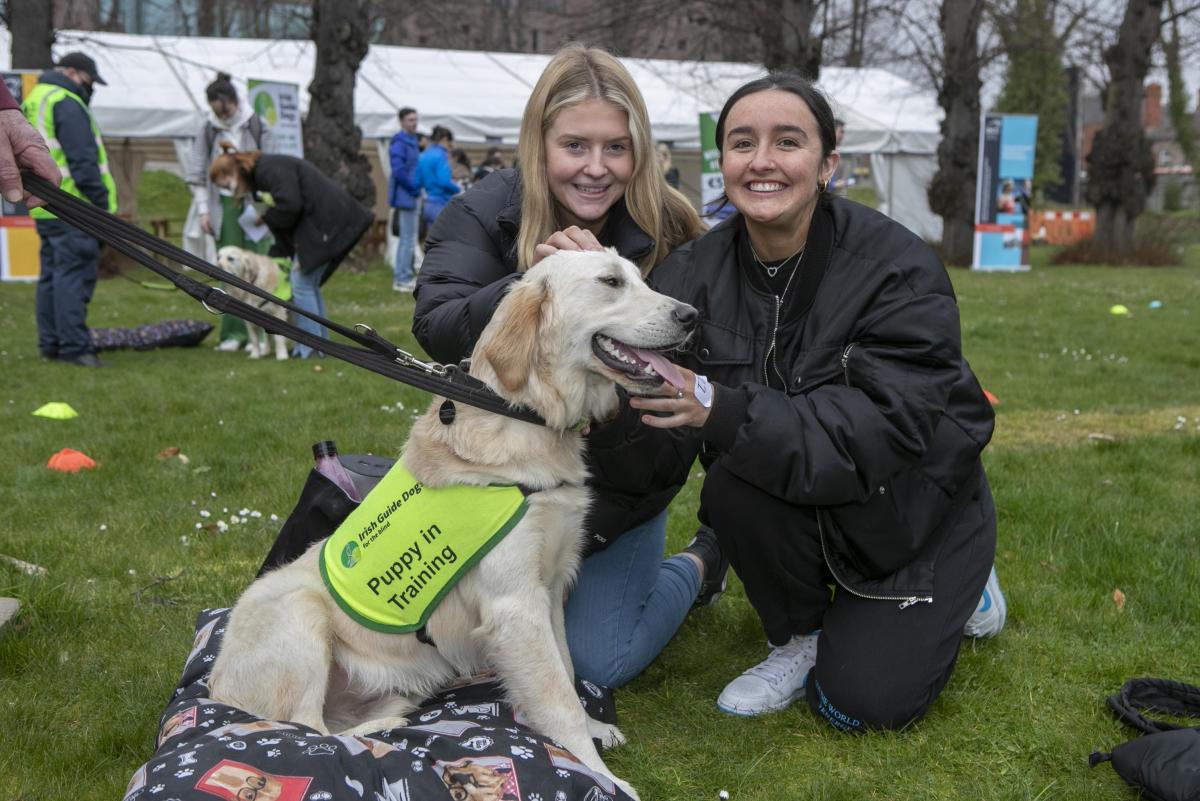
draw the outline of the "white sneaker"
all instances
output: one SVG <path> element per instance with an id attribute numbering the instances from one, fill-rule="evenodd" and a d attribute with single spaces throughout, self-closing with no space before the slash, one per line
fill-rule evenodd
<path id="1" fill-rule="evenodd" d="M 412 293 L 415 288 L 415 280 L 403 282 L 393 282 L 392 291 L 407 293 Z"/>
<path id="2" fill-rule="evenodd" d="M 226 339 L 219 343 L 214 349 L 223 352 L 237 352 L 241 347 L 242 343 L 235 339 Z"/>
<path id="3" fill-rule="evenodd" d="M 751 668 L 728 684 L 717 700 L 717 706 L 724 712 L 744 716 L 753 716 L 784 709 L 803 695 L 808 674 L 816 662 L 818 633 L 807 635 L 795 635 L 786 645 L 774 647 L 767 659 Z"/>
<path id="4" fill-rule="evenodd" d="M 998 635 L 1005 625 L 1007 609 L 1005 597 L 1000 587 L 996 571 L 993 565 L 976 610 L 968 620 L 964 627 L 964 636 L 979 638 L 989 638 Z"/>

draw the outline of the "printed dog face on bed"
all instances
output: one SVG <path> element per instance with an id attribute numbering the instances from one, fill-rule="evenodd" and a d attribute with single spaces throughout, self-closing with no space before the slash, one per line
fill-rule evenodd
<path id="1" fill-rule="evenodd" d="M 664 383 L 647 359 L 649 352 L 662 352 L 680 349 L 694 331 L 698 316 L 695 308 L 649 289 L 636 266 L 610 248 L 604 251 L 561 252 L 546 258 L 529 270 L 504 298 L 476 346 L 471 364 L 486 362 L 495 373 L 495 389 L 509 400 L 536 409 L 554 427 L 565 427 L 584 417 L 602 417 L 615 401 L 612 385 L 617 383 L 632 394 L 648 394 Z"/>

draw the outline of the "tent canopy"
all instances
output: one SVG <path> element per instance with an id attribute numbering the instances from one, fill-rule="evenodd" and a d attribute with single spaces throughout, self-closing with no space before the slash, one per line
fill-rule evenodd
<path id="1" fill-rule="evenodd" d="M 108 85 L 99 87 L 92 104 L 100 128 L 108 138 L 190 139 L 197 132 L 199 112 L 206 111 L 204 88 L 220 71 L 229 72 L 244 93 L 246 79 L 298 83 L 301 113 L 306 114 L 316 46 L 308 40 L 271 40 L 152 36 L 101 32 L 59 31 L 54 49 L 56 57 L 77 49 L 92 55 Z M 424 130 L 438 124 L 448 126 L 462 142 L 516 143 L 525 102 L 551 56 L 386 46 L 371 46 L 358 74 L 355 89 L 355 119 L 367 139 L 389 139 L 398 128 L 397 108 L 411 106 L 419 109 Z M 934 95 L 881 68 L 823 68 L 819 84 L 846 125 L 842 154 L 869 154 L 881 208 L 925 238 L 941 238 L 941 220 L 929 211 L 924 191 L 934 171 L 942 112 Z M 765 74 L 761 66 L 749 64 L 622 58 L 645 97 L 654 137 L 683 150 L 699 150 L 699 113 L 719 111 L 726 98 L 741 84 Z M 8 64 L 10 50 L 8 30 L 0 28 L 0 63 Z"/>
<path id="2" fill-rule="evenodd" d="M 204 88 L 220 70 L 232 74 L 243 89 L 247 78 L 300 84 L 301 113 L 306 112 L 316 47 L 311 41 L 168 37 L 99 32 L 59 31 L 54 49 L 56 56 L 79 49 L 94 57 L 108 86 L 98 87 L 93 103 L 98 122 L 107 137 L 171 138 L 195 136 L 197 111 L 205 109 Z M 396 109 L 408 105 L 420 110 L 423 128 L 447 124 L 462 141 L 516 143 L 525 102 L 550 56 L 372 45 L 360 69 L 355 91 L 356 121 L 367 138 L 389 138 L 397 129 Z M 847 124 L 843 153 L 933 153 L 936 149 L 941 111 L 935 96 L 882 69 L 824 68 L 819 84 Z M 698 113 L 718 110 L 736 87 L 765 73 L 759 65 L 623 58 L 647 101 L 654 137 L 685 149 L 698 149 Z M 8 62 L 8 31 L 0 31 L 0 58 Z"/>

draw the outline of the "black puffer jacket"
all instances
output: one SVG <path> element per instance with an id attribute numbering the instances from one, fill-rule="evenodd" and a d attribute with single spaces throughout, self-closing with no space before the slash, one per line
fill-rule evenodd
<path id="1" fill-rule="evenodd" d="M 270 193 L 270 203 L 262 218 L 276 239 L 271 251 L 272 256 L 297 257 L 301 271 L 308 272 L 322 265 L 328 265 L 321 279 L 323 284 L 369 227 L 373 219 L 372 213 L 359 204 L 347 191 L 325 176 L 309 162 L 290 156 L 264 153 L 250 175 L 252 190 L 263 200 L 263 193 Z"/>
<path id="2" fill-rule="evenodd" d="M 800 288 L 778 317 L 775 297 L 757 290 L 737 253 L 746 230 L 739 215 L 671 254 L 652 274 L 651 283 L 659 290 L 698 307 L 703 321 L 688 367 L 718 383 L 712 415 L 703 429 L 705 465 L 719 459 L 723 468 L 787 503 L 815 507 L 829 567 L 846 589 L 877 597 L 924 597 L 931 591 L 933 567 L 945 520 L 961 519 L 979 525 L 979 516 L 952 514 L 968 503 L 978 503 L 983 478 L 979 455 L 993 432 L 994 415 L 961 351 L 959 315 L 946 269 L 923 241 L 895 222 L 865 207 L 835 196 L 818 204 L 800 271 Z M 777 354 L 767 358 L 772 338 Z"/>
<path id="3" fill-rule="evenodd" d="M 521 188 L 518 173 L 512 169 L 495 171 L 467 192 L 454 198 L 442 211 L 428 235 L 425 258 L 418 279 L 412 332 L 428 354 L 441 363 L 457 363 L 468 356 L 509 286 L 518 280 L 516 244 L 520 224 Z M 586 522 L 589 551 L 601 550 L 622 533 L 654 517 L 669 504 L 686 479 L 700 443 L 694 438 L 651 429 L 638 423 L 636 413 L 625 404 L 619 419 L 594 428 L 588 438 L 589 484 L 597 496 Z M 640 261 L 654 245 L 653 240 L 635 224 L 622 202 L 614 206 L 599 240 L 632 261 Z"/>

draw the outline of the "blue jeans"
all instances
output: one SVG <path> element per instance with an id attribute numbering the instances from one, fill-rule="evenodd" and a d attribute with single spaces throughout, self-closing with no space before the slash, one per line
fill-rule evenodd
<path id="1" fill-rule="evenodd" d="M 291 280 L 293 295 L 293 302 L 302 309 L 312 312 L 322 317 L 326 317 L 326 309 L 319 282 L 329 266 L 324 264 L 313 270 L 304 272 L 294 262 L 291 272 Z M 314 321 L 296 314 L 295 324 L 303 330 L 324 338 L 328 337 L 326 329 Z M 314 352 L 310 346 L 295 343 L 291 353 L 292 357 L 309 358 Z"/>
<path id="2" fill-rule="evenodd" d="M 395 209 L 398 219 L 398 240 L 393 277 L 394 283 L 408 283 L 414 280 L 413 265 L 418 226 L 418 213 L 417 208 L 411 209 Z"/>
<path id="3" fill-rule="evenodd" d="M 39 277 L 36 290 L 36 313 L 39 352 L 49 358 L 71 358 L 94 352 L 86 320 L 87 307 L 95 289 L 99 264 L 99 243 L 95 238 L 58 219 L 38 220 L 35 225 L 41 241 Z"/>
<path id="4" fill-rule="evenodd" d="M 649 522 L 623 533 L 609 548 L 585 558 L 567 603 L 565 613 L 566 636 L 576 674 L 595 683 L 618 687 L 633 679 L 661 652 L 681 624 L 691 608 L 700 588 L 700 574 L 694 563 L 686 556 L 676 555 L 664 560 L 667 514 L 665 510 Z"/>

